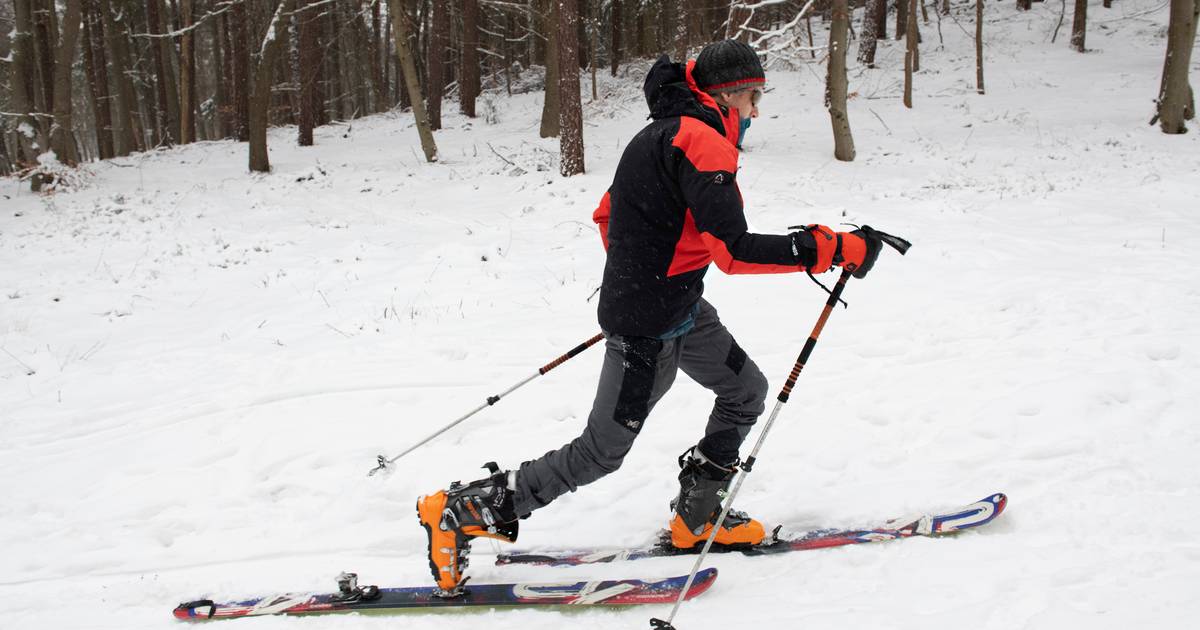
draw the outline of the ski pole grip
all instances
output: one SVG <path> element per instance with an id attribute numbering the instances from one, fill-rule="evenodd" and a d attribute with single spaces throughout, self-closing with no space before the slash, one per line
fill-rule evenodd
<path id="1" fill-rule="evenodd" d="M 539 374 L 543 375 L 586 350 L 604 338 L 603 333 L 598 333 L 597 335 L 573 348 L 565 354 L 557 358 L 539 369 Z"/>

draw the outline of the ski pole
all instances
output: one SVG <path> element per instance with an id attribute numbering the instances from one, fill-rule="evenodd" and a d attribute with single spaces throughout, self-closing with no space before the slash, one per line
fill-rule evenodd
<path id="1" fill-rule="evenodd" d="M 672 623 L 690 588 L 701 565 L 711 548 L 719 528 L 731 509 L 734 500 L 747 474 L 751 473 L 757 455 L 765 440 L 782 407 L 788 400 L 799 375 L 806 364 L 829 317 L 837 303 L 853 270 L 844 269 L 835 287 L 831 292 L 824 308 L 813 330 L 805 344 L 789 376 L 777 398 L 777 402 L 756 442 L 750 455 L 741 465 L 732 489 L 727 495 L 722 508 L 700 553 L 670 614 L 665 621 L 655 618 L 650 619 L 651 628 L 655 630 L 675 630 Z"/>
<path id="2" fill-rule="evenodd" d="M 457 419 L 390 459 L 381 454 L 377 456 L 377 467 L 369 471 L 368 475 L 372 476 L 383 470 L 407 454 L 425 444 L 484 409 L 493 405 L 504 397 L 538 377 L 545 374 L 594 345 L 604 338 L 603 332 L 596 335 L 540 368 L 537 372 L 527 377 L 499 394 L 488 397 L 484 403 Z"/>

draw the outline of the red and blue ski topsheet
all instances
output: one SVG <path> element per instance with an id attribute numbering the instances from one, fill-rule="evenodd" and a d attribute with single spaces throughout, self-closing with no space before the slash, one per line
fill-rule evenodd
<path id="1" fill-rule="evenodd" d="M 713 546 L 712 552 L 737 552 L 749 555 L 765 555 L 893 540 L 918 536 L 936 537 L 988 524 L 1002 513 L 1007 503 L 1006 495 L 997 493 L 978 501 L 954 510 L 889 520 L 885 526 L 873 529 L 821 529 L 752 546 Z M 553 550 L 503 553 L 497 557 L 496 564 L 532 564 L 556 566 L 567 566 L 699 553 L 699 548 L 683 549 L 672 546 L 669 541 L 669 534 L 663 533 L 659 542 L 642 547 L 614 549 Z"/>
<path id="2" fill-rule="evenodd" d="M 671 604 L 677 600 L 684 587 L 686 575 L 651 581 L 633 579 L 558 583 L 469 584 L 462 595 L 449 599 L 436 596 L 434 587 L 381 588 L 375 598 L 350 602 L 338 601 L 338 595 L 330 593 L 293 593 L 226 603 L 202 600 L 180 604 L 173 612 L 177 619 L 193 621 L 267 615 L 307 615 L 352 612 L 386 613 L 404 610 L 478 606 L 549 606 Z M 716 579 L 717 569 L 709 568 L 698 573 L 687 595 L 688 600 L 706 591 Z"/>

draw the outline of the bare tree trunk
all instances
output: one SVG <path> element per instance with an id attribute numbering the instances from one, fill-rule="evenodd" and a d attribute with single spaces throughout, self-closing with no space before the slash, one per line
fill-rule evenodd
<path id="1" fill-rule="evenodd" d="M 364 116 L 373 111 L 371 103 L 372 99 L 372 76 L 369 50 L 368 46 L 370 38 L 362 13 L 354 4 L 348 7 L 348 21 L 351 26 L 348 32 L 350 39 L 350 68 L 354 71 L 348 78 L 351 82 L 351 88 L 356 97 L 356 117 Z"/>
<path id="2" fill-rule="evenodd" d="M 545 94 L 540 129 L 540 137 L 557 137 L 560 133 L 560 89 L 558 89 L 560 71 L 563 66 L 559 56 L 559 40 L 562 39 L 559 18 L 559 0 L 550 0 L 544 23 L 546 27 L 547 45 L 545 65 Z"/>
<path id="3" fill-rule="evenodd" d="M 385 71 L 385 65 L 382 55 L 382 27 L 380 7 L 379 2 L 372 1 L 370 6 L 371 12 L 371 25 L 368 37 L 369 41 L 368 52 L 370 56 L 370 63 L 372 82 L 373 110 L 377 112 L 385 111 L 388 107 L 387 98 L 387 85 Z"/>
<path id="4" fill-rule="evenodd" d="M 382 35 L 383 41 L 381 46 L 384 57 L 384 67 L 385 79 L 388 91 L 388 108 L 394 107 L 400 102 L 402 92 L 400 75 L 398 65 L 394 60 L 395 56 L 392 46 L 390 37 L 392 18 L 390 9 L 384 21 Z"/>
<path id="5" fill-rule="evenodd" d="M 428 162 L 437 162 L 437 149 L 425 109 L 417 77 L 416 65 L 413 59 L 408 39 L 406 14 L 400 11 L 401 0 L 389 0 L 389 12 L 396 17 L 392 21 L 394 46 L 398 55 L 414 115 L 416 125 L 425 157 Z"/>
<path id="6" fill-rule="evenodd" d="M 576 38 L 577 42 L 576 47 L 578 63 L 577 68 L 579 71 L 585 69 L 589 66 L 586 26 L 586 21 L 584 17 L 587 13 L 587 8 L 588 0 L 576 0 L 578 18 L 577 23 Z"/>
<path id="7" fill-rule="evenodd" d="M 429 122 L 433 130 L 442 129 L 441 108 L 445 86 L 445 57 L 449 42 L 449 8 L 444 0 L 432 2 L 430 33 L 427 54 L 428 82 L 427 80 Z"/>
<path id="8" fill-rule="evenodd" d="M 292 66 L 296 51 L 292 29 L 294 12 L 282 16 L 286 26 L 279 33 L 280 43 L 275 59 L 273 85 L 294 85 L 295 77 Z M 269 124 L 296 125 L 299 107 L 297 90 L 285 89 L 283 90 L 273 90 L 270 112 Z M 370 76 L 363 76 L 363 88 L 368 90 L 371 82 Z M 364 53 L 363 66 L 369 66 L 369 62 Z M 367 38 L 364 33 L 364 49 Z M 298 0 L 292 0 L 294 5 Z"/>
<path id="9" fill-rule="evenodd" d="M 1017 0 L 1017 8 L 1020 10 L 1027 11 L 1031 10 L 1032 4 L 1032 0 Z"/>
<path id="10" fill-rule="evenodd" d="M 983 43 L 983 0 L 976 0 L 976 22 L 975 27 L 976 66 L 977 86 L 977 93 L 981 94 L 985 94 L 984 72 Z"/>
<path id="11" fill-rule="evenodd" d="M 3 126 L 0 126 L 0 176 L 9 176 L 13 171 L 13 163 L 8 154 L 6 135 L 3 130 Z"/>
<path id="12" fill-rule="evenodd" d="M 98 153 L 100 159 L 108 159 L 114 156 L 112 124 L 108 83 L 107 67 L 101 18 L 99 14 L 99 0 L 84 0 L 83 8 L 84 20 L 84 57 L 89 89 L 92 98 Z"/>
<path id="13" fill-rule="evenodd" d="M 1087 4 L 1087 0 L 1075 0 L 1074 17 L 1073 21 L 1072 34 L 1070 41 L 1070 47 L 1079 52 L 1086 52 L 1085 40 L 1086 32 Z"/>
<path id="14" fill-rule="evenodd" d="M 12 71 L 11 78 L 13 106 L 17 114 L 15 129 L 18 141 L 18 154 L 15 159 L 20 163 L 29 164 L 34 163 L 38 155 L 49 148 L 49 144 L 42 121 L 31 115 L 35 110 L 35 83 L 33 79 L 35 75 L 33 45 L 33 31 L 30 0 L 14 0 L 15 20 L 12 38 Z"/>
<path id="15" fill-rule="evenodd" d="M 250 112 L 249 169 L 255 172 L 270 172 L 270 164 L 267 144 L 268 110 L 271 98 L 272 76 L 274 61 L 282 42 L 281 34 L 287 25 L 287 20 L 282 17 L 289 11 L 294 0 L 280 0 L 262 38 L 253 67 L 254 82 L 251 87 Z"/>
<path id="16" fill-rule="evenodd" d="M 1171 0 L 1167 50 L 1155 118 L 1151 123 L 1158 121 L 1163 132 L 1169 134 L 1180 134 L 1188 132 L 1185 121 L 1195 118 L 1194 96 L 1188 76 L 1197 29 L 1197 24 L 1200 20 L 1200 0 Z"/>
<path id="17" fill-rule="evenodd" d="M 219 18 L 208 18 L 211 48 L 210 52 L 211 60 L 204 64 L 205 68 L 211 71 L 213 86 L 213 105 L 211 109 L 210 124 L 212 131 L 211 137 L 215 139 L 223 139 L 229 137 L 230 119 L 227 113 L 229 109 L 229 96 L 223 76 L 224 59 L 227 55 L 223 45 L 226 40 L 223 32 L 227 26 Z"/>
<path id="18" fill-rule="evenodd" d="M 909 4 L 908 0 L 896 0 L 896 5 L 897 11 L 896 15 L 895 38 L 898 41 L 905 38 L 907 30 L 909 8 Z"/>
<path id="19" fill-rule="evenodd" d="M 153 52 L 156 78 L 155 82 L 157 102 L 156 116 L 158 125 L 162 127 L 164 132 L 163 140 L 167 145 L 172 144 L 177 135 L 178 121 L 178 104 L 177 95 L 173 100 L 169 95 L 178 94 L 173 77 L 171 59 L 172 48 L 170 39 L 162 37 L 152 40 L 151 45 Z M 164 32 L 160 4 L 162 0 L 146 0 L 148 32 L 158 36 Z"/>
<path id="20" fill-rule="evenodd" d="M 398 0 L 395 4 L 395 14 L 392 23 L 392 33 L 403 33 L 410 58 L 416 45 L 413 41 L 410 13 L 407 6 L 412 0 Z M 397 59 L 397 81 L 403 84 L 400 91 L 400 108 L 412 108 L 412 94 L 407 88 L 407 79 L 405 75 L 406 71 L 393 37 L 393 46 Z M 415 84 L 419 86 L 419 75 L 414 75 L 413 80 Z M 389 4 L 389 15 L 393 14 L 392 4 Z M 413 68 L 417 67 L 416 59 L 413 59 Z"/>
<path id="21" fill-rule="evenodd" d="M 71 74 L 81 22 L 81 0 L 66 0 L 55 64 L 54 83 L 54 123 L 51 129 L 50 139 L 52 148 L 61 162 L 70 165 L 78 163 L 79 155 L 72 128 L 72 87 Z"/>
<path id="22" fill-rule="evenodd" d="M 506 13 L 504 17 L 504 33 L 503 37 L 504 45 L 504 71 L 506 90 L 508 96 L 512 96 L 512 69 L 514 58 L 513 47 L 510 40 L 514 38 L 515 32 L 515 17 L 510 13 Z"/>
<path id="23" fill-rule="evenodd" d="M 180 0 L 179 9 L 182 26 L 185 32 L 180 39 L 180 95 L 181 111 L 179 136 L 181 144 L 187 144 L 196 141 L 195 112 L 195 64 L 194 35 L 191 28 L 193 21 L 193 0 Z"/>
<path id="24" fill-rule="evenodd" d="M 462 46 L 462 68 L 460 72 L 460 108 L 462 113 L 472 118 L 476 117 L 475 101 L 480 91 L 480 68 L 478 52 L 479 40 L 478 20 L 479 16 L 479 9 L 478 0 L 462 0 L 463 39 Z"/>
<path id="25" fill-rule="evenodd" d="M 616 77 L 622 57 L 622 39 L 623 23 L 622 4 L 621 0 L 611 0 L 611 35 L 610 56 L 611 76 Z"/>
<path id="26" fill-rule="evenodd" d="M 578 51 L 578 38 L 570 36 L 578 30 L 579 14 L 577 0 L 556 0 L 559 30 L 558 42 L 559 74 L 558 88 L 559 94 L 560 172 L 565 178 L 585 172 L 582 115 L 580 89 Z"/>
<path id="27" fill-rule="evenodd" d="M 918 70 L 916 23 L 916 0 L 899 0 L 900 2 L 909 4 L 909 9 L 906 13 L 906 22 L 905 26 L 906 38 L 905 70 L 904 79 L 904 92 L 903 101 L 906 108 L 913 108 L 912 95 L 913 73 Z"/>
<path id="28" fill-rule="evenodd" d="M 113 77 L 113 97 L 114 113 L 113 120 L 115 136 L 115 153 L 119 156 L 127 155 L 132 152 L 138 150 L 139 144 L 135 138 L 136 134 L 132 114 L 132 90 L 126 88 L 128 82 L 126 72 L 128 65 L 125 57 L 122 53 L 123 49 L 121 40 L 124 36 L 124 29 L 118 29 L 113 18 L 113 12 L 110 0 L 100 0 L 100 10 L 107 49 L 109 53 L 109 68 Z"/>
<path id="29" fill-rule="evenodd" d="M 310 8 L 317 0 L 301 0 L 304 6 L 300 8 L 297 17 L 299 33 L 299 73 L 300 105 L 298 129 L 299 133 L 298 142 L 300 146 L 310 146 L 314 144 L 313 133 L 317 116 L 317 110 L 320 106 L 316 98 L 316 87 L 320 62 L 319 33 L 321 29 L 320 8 Z"/>
<path id="30" fill-rule="evenodd" d="M 249 70 L 249 32 L 247 26 L 248 12 L 244 3 L 232 5 L 229 22 L 229 32 L 231 43 L 227 53 L 231 58 L 230 66 L 232 71 L 227 87 L 233 107 L 233 132 L 238 141 L 245 142 L 250 140 L 249 117 L 249 93 L 248 88 L 250 83 Z"/>
<path id="31" fill-rule="evenodd" d="M 846 62 L 849 16 L 848 0 L 832 0 L 832 18 L 826 86 L 826 107 L 830 113 L 835 143 L 835 158 L 841 161 L 854 161 L 855 149 L 848 118 L 847 103 L 848 83 L 846 69 Z"/>
<path id="32" fill-rule="evenodd" d="M 57 30 L 51 25 L 55 20 L 55 2 L 43 0 L 33 0 L 32 5 L 34 55 L 36 60 L 36 85 L 39 89 L 34 91 L 35 103 L 39 112 L 50 113 L 54 107 L 54 58 L 53 51 L 57 46 Z"/>
<path id="33" fill-rule="evenodd" d="M 327 7 L 325 13 L 326 17 L 325 32 L 328 43 L 325 48 L 325 55 L 327 62 L 325 74 L 327 91 L 328 107 L 333 120 L 341 120 L 347 117 L 345 101 L 344 77 L 342 70 L 341 35 L 336 5 Z"/>
<path id="34" fill-rule="evenodd" d="M 586 16 L 589 26 L 589 60 L 591 83 L 592 101 L 598 100 L 597 71 L 599 52 L 599 41 L 600 21 L 599 17 L 600 7 L 598 2 L 594 3 L 589 3 L 589 9 L 596 13 L 590 13 Z"/>
<path id="35" fill-rule="evenodd" d="M 869 68 L 875 68 L 875 57 L 877 49 L 877 41 L 880 36 L 886 37 L 886 33 L 881 34 L 878 29 L 881 21 L 880 16 L 884 17 L 883 24 L 886 26 L 887 0 L 866 0 L 858 57 L 858 61 L 864 64 Z"/>

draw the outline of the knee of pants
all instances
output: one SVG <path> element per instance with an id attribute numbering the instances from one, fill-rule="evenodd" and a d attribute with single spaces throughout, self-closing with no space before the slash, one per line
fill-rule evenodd
<path id="1" fill-rule="evenodd" d="M 761 371 L 756 367 L 752 370 L 746 370 L 742 375 L 746 390 L 746 397 L 740 406 L 744 414 L 756 417 L 765 411 L 765 403 L 768 392 L 768 381 Z"/>
<path id="2" fill-rule="evenodd" d="M 632 437 L 608 435 L 603 437 L 588 427 L 575 444 L 573 463 L 580 477 L 588 479 L 587 483 L 614 472 L 620 468 L 633 443 Z"/>

